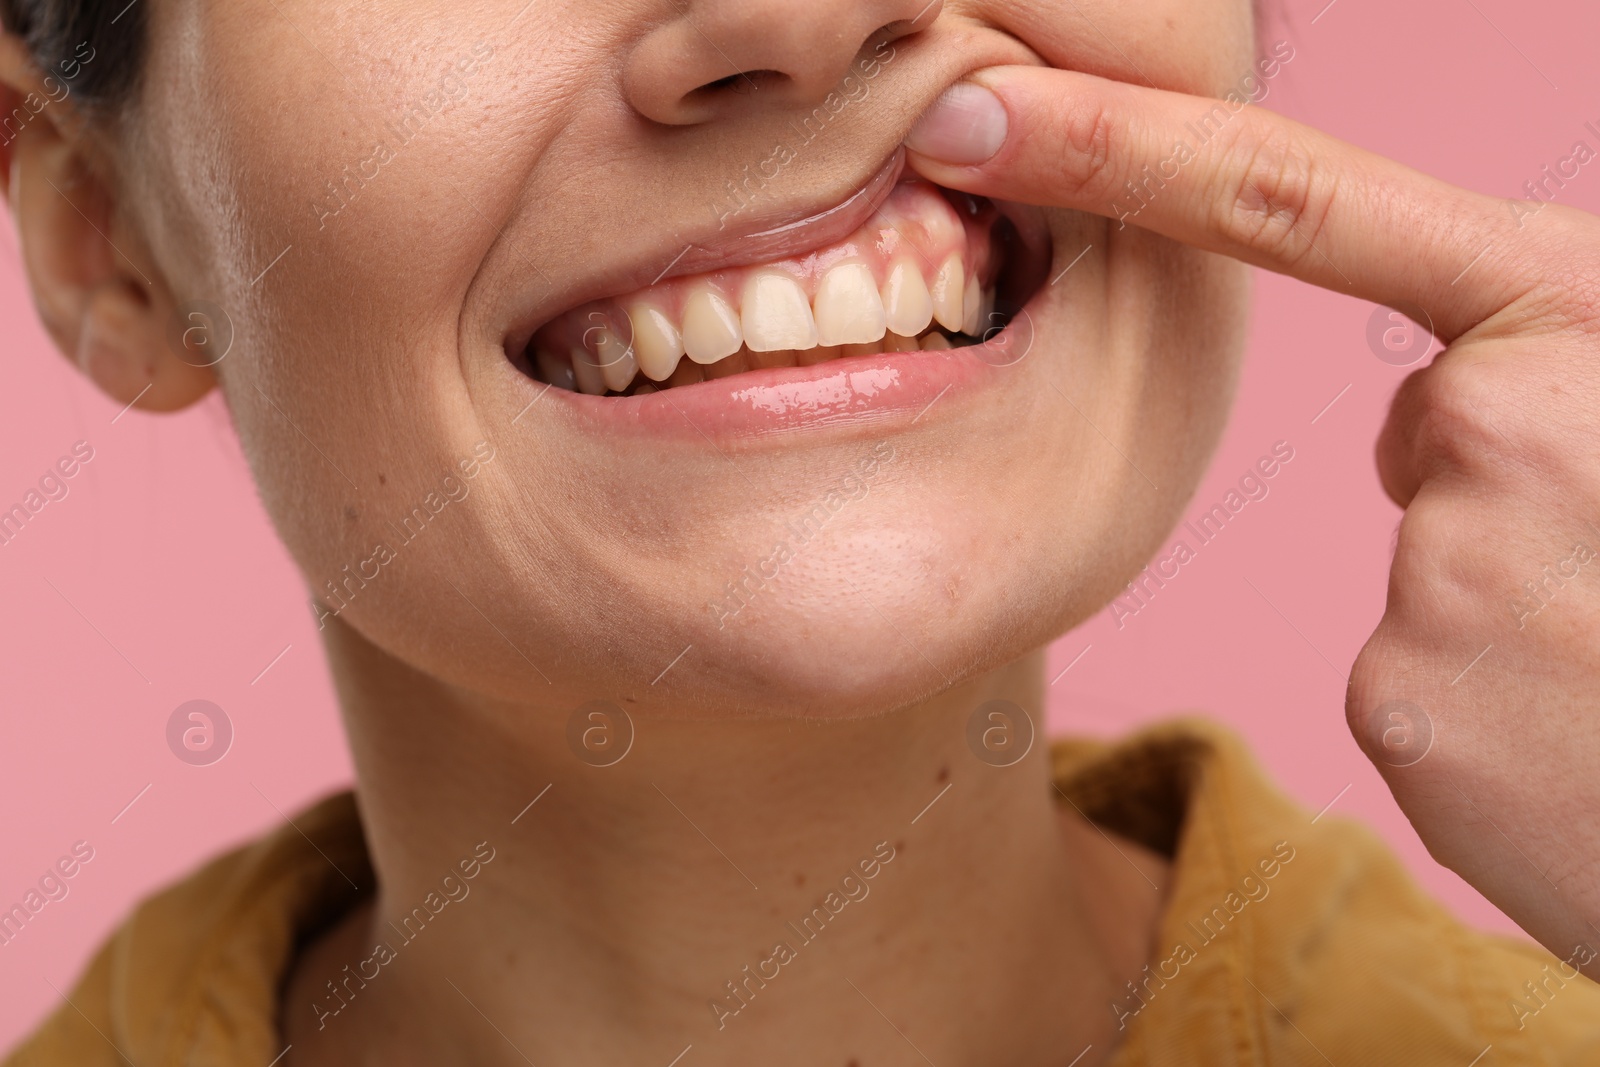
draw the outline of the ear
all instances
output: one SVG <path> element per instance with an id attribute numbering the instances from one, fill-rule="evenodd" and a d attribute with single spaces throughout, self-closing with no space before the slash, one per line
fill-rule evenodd
<path id="1" fill-rule="evenodd" d="M 23 43 L 13 35 L 0 33 L 0 164 L 8 178 L 3 187 L 15 222 L 27 277 L 40 318 L 59 349 L 116 402 L 155 411 L 177 410 L 203 397 L 217 381 L 203 349 L 192 346 L 196 331 L 176 327 L 176 304 L 107 175 L 105 136 L 73 106 L 70 81 L 38 70 Z"/>

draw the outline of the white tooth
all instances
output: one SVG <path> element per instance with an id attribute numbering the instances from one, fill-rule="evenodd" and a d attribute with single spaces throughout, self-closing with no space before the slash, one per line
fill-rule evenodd
<path id="1" fill-rule="evenodd" d="M 570 352 L 571 363 L 579 392 L 591 395 L 603 395 L 606 391 L 606 384 L 604 376 L 594 356 L 583 346 L 574 346 Z"/>
<path id="2" fill-rule="evenodd" d="M 645 304 L 636 304 L 627 311 L 633 330 L 635 355 L 640 369 L 647 377 L 655 381 L 663 381 L 671 376 L 683 354 L 682 337 L 673 321 L 661 309 Z"/>
<path id="3" fill-rule="evenodd" d="M 920 269 L 913 260 L 903 258 L 895 262 L 880 293 L 884 305 L 888 330 L 903 337 L 913 338 L 926 330 L 932 320 L 933 310 L 932 300 Z"/>
<path id="4" fill-rule="evenodd" d="M 618 392 L 625 390 L 636 375 L 637 363 L 632 349 L 608 327 L 600 329 L 596 336 L 597 358 L 607 387 Z"/>
<path id="5" fill-rule="evenodd" d="M 943 334 L 935 331 L 922 341 L 921 350 L 925 351 L 936 350 L 950 350 L 952 346 L 950 340 Z"/>
<path id="6" fill-rule="evenodd" d="M 980 316 L 981 290 L 975 278 L 966 282 L 963 295 L 963 319 L 962 332 L 970 336 L 978 337 L 980 328 Z"/>
<path id="7" fill-rule="evenodd" d="M 983 291 L 980 303 L 979 317 L 980 321 L 980 333 L 976 335 L 980 338 L 986 338 L 992 330 L 997 330 L 999 326 L 994 314 L 996 295 L 995 289 L 991 288 Z"/>
<path id="8" fill-rule="evenodd" d="M 542 379 L 556 387 L 569 391 L 577 391 L 576 381 L 571 363 L 544 349 L 538 349 L 536 353 L 536 364 Z"/>
<path id="9" fill-rule="evenodd" d="M 703 283 L 692 289 L 685 303 L 682 334 L 686 354 L 693 362 L 704 365 L 714 363 L 738 351 L 744 341 L 738 316 L 726 299 Z"/>
<path id="10" fill-rule="evenodd" d="M 947 331 L 960 332 L 964 317 L 963 291 L 965 272 L 960 252 L 953 252 L 942 264 L 930 288 L 934 317 Z"/>
<path id="11" fill-rule="evenodd" d="M 845 263 L 834 267 L 823 277 L 814 300 L 818 344 L 825 346 L 868 343 L 881 340 L 886 330 L 885 308 L 871 270 L 864 263 Z"/>
<path id="12" fill-rule="evenodd" d="M 777 271 L 757 271 L 746 281 L 741 295 L 743 342 L 753 352 L 760 352 L 810 348 L 817 344 L 818 333 L 807 298 L 798 283 L 788 274 Z"/>

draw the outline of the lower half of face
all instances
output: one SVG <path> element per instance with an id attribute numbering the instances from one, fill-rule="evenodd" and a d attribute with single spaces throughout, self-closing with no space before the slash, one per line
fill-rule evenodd
<path id="1" fill-rule="evenodd" d="M 191 74 L 201 95 L 227 102 L 212 121 L 238 161 L 226 177 L 193 192 L 187 211 L 219 214 L 174 229 L 242 235 L 188 255 L 193 287 L 224 293 L 238 319 L 238 353 L 219 369 L 267 507 L 303 569 L 318 610 L 354 627 L 375 645 L 463 690 L 498 699 L 575 706 L 591 698 L 690 714 L 854 715 L 896 708 L 1023 655 L 1102 606 L 1170 530 L 1214 446 L 1234 386 L 1246 277 L 1237 265 L 1100 217 L 991 203 L 938 188 L 906 171 L 895 145 L 934 96 L 972 69 L 1006 61 L 1117 73 L 1103 39 L 1123 37 L 1151 77 L 1219 93 L 1249 61 L 1248 20 L 1223 3 L 948 6 L 919 24 L 895 4 L 692 5 L 697 32 L 750 83 L 649 58 L 674 8 L 641 1 L 605 24 L 519 0 L 466 15 L 414 4 L 384 42 L 368 20 L 339 42 L 339 18 L 319 29 L 350 61 L 334 76 L 287 29 L 253 34 L 240 14 L 215 14 L 204 29 L 240 62 Z M 267 106 L 262 85 L 322 86 L 321 111 Z M 790 54 L 773 42 L 796 20 L 833 20 Z M 243 263 L 286 243 L 291 251 L 263 279 Z"/>

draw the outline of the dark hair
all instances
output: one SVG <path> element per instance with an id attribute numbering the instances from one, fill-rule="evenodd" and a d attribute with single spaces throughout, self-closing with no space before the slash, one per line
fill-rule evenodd
<path id="1" fill-rule="evenodd" d="M 0 25 L 23 40 L 42 73 L 67 84 L 83 111 L 109 115 L 128 101 L 138 81 L 145 42 L 145 10 L 149 0 L 0 0 Z"/>

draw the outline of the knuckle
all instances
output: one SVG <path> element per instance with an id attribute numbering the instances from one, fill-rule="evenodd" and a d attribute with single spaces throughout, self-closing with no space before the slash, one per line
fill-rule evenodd
<path id="1" fill-rule="evenodd" d="M 1573 325 L 1592 342 L 1600 338 L 1600 269 L 1595 274 L 1587 275 L 1574 285 L 1571 297 L 1571 307 L 1573 307 Z"/>
<path id="2" fill-rule="evenodd" d="M 1533 240 L 1524 245 L 1524 265 L 1539 267 L 1537 272 L 1554 289 L 1563 290 L 1589 303 L 1591 310 L 1600 310 L 1596 300 L 1600 297 L 1600 236 L 1600 220 L 1590 213 L 1564 205 L 1552 204 L 1546 208 L 1550 213 L 1550 224 Z"/>
<path id="3" fill-rule="evenodd" d="M 1390 672 L 1389 659 L 1383 656 L 1379 647 L 1380 635 L 1376 631 L 1358 653 L 1351 666 L 1346 694 L 1345 709 L 1347 724 L 1358 741 L 1363 741 L 1372 709 L 1376 707 L 1385 689 Z"/>
<path id="4" fill-rule="evenodd" d="M 1395 701 L 1396 694 L 1405 690 L 1404 676 L 1413 668 L 1410 656 L 1395 639 L 1387 619 L 1377 629 L 1359 652 L 1351 668 L 1345 703 L 1346 723 L 1353 737 L 1369 758 L 1393 764 L 1405 737 L 1404 732 L 1424 726 L 1419 720 L 1426 714 L 1418 706 Z"/>
<path id="5" fill-rule="evenodd" d="M 1592 342 L 1600 335 L 1600 242 L 1600 220 L 1581 210 L 1548 203 L 1541 211 L 1539 231 L 1521 239 L 1515 249 L 1504 254 L 1505 270 L 1514 277 L 1525 279 L 1527 288 L 1519 298 L 1509 302 L 1509 326 L 1518 333 L 1529 334 L 1569 331 Z"/>
<path id="6" fill-rule="evenodd" d="M 1587 500 L 1600 490 L 1594 472 L 1600 469 L 1600 444 L 1594 439 L 1591 398 L 1600 393 L 1600 366 L 1591 366 L 1590 344 L 1550 340 L 1509 354 L 1486 345 L 1464 345 L 1444 351 L 1430 366 L 1408 378 L 1397 395 L 1380 447 L 1390 453 L 1380 460 L 1421 487 L 1436 479 L 1469 483 L 1478 491 L 1510 491 L 1557 506 L 1580 495 Z"/>
<path id="7" fill-rule="evenodd" d="M 1449 627 L 1464 594 L 1470 595 L 1480 569 L 1472 541 L 1466 536 L 1471 527 L 1449 507 L 1419 503 L 1408 508 L 1402 519 L 1391 568 L 1388 596 L 1387 619 L 1393 623 L 1403 619 L 1409 628 L 1426 632 Z"/>
<path id="8" fill-rule="evenodd" d="M 1097 101 L 1087 101 L 1077 106 L 1069 106 L 1059 125 L 1061 132 L 1061 158 L 1056 169 L 1067 191 L 1076 199 L 1089 200 L 1106 196 L 1116 183 L 1117 175 L 1112 163 L 1114 139 L 1120 128 L 1106 105 Z"/>
<path id="9" fill-rule="evenodd" d="M 1581 249 L 1567 248 L 1558 260 L 1564 267 L 1560 282 L 1568 294 L 1567 308 L 1572 322 L 1591 338 L 1600 332 L 1600 255 L 1596 251 L 1600 246 L 1600 228 L 1593 216 L 1584 218 L 1582 231 L 1588 238 Z"/>
<path id="10" fill-rule="evenodd" d="M 1547 280 L 1540 293 L 1535 295 L 1533 311 L 1528 317 L 1535 323 L 1546 323 L 1561 331 L 1569 331 L 1591 345 L 1600 340 L 1600 264 L 1568 263 L 1556 276 Z"/>
<path id="11" fill-rule="evenodd" d="M 1420 380 L 1428 368 L 1409 373 L 1395 394 L 1375 445 L 1375 458 L 1380 481 L 1388 495 L 1403 508 L 1409 504 L 1418 487 L 1415 453 L 1412 446 L 1414 398 L 1420 386 Z"/>
<path id="12" fill-rule="evenodd" d="M 1243 167 L 1229 170 L 1233 187 L 1217 200 L 1227 214 L 1220 221 L 1221 228 L 1238 243 L 1273 260 L 1292 266 L 1316 251 L 1334 200 L 1336 185 L 1333 171 L 1318 167 L 1311 152 L 1296 133 L 1275 126 L 1246 123 L 1237 142 L 1245 153 Z"/>
<path id="13" fill-rule="evenodd" d="M 1516 409 L 1493 398 L 1508 395 L 1497 381 L 1498 373 L 1487 363 L 1459 359 L 1465 352 L 1441 359 L 1407 383 L 1413 402 L 1412 454 L 1421 479 L 1441 474 L 1460 474 L 1470 476 L 1493 476 L 1507 473 L 1507 467 L 1530 452 L 1527 422 Z"/>

